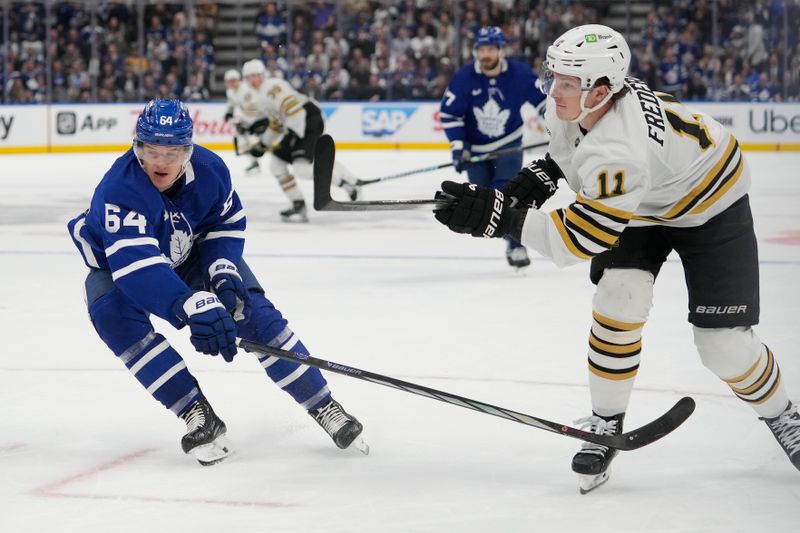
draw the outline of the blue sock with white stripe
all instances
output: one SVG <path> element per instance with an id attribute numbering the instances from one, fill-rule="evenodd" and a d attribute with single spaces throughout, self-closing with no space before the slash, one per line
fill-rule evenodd
<path id="1" fill-rule="evenodd" d="M 279 387 L 290 395 L 305 410 L 316 409 L 326 404 L 331 397 L 327 382 L 318 369 L 270 356 L 261 356 L 258 360 L 265 369 L 267 374 Z M 246 324 L 239 324 L 239 333 L 241 337 L 277 348 L 308 355 L 308 351 L 299 338 L 289 327 L 279 311 L 260 293 L 251 292 L 252 315 Z"/>
<path id="2" fill-rule="evenodd" d="M 89 311 L 94 326 L 101 338 L 153 397 L 178 416 L 182 415 L 194 401 L 202 395 L 196 380 L 190 373 L 181 357 L 162 335 L 156 333 L 145 313 L 131 305 L 130 300 L 123 296 L 120 291 L 116 290 L 102 298 L 90 306 Z"/>

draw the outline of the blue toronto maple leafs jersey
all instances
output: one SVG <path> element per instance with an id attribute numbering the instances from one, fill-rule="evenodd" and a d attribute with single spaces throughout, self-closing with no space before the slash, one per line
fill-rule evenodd
<path id="1" fill-rule="evenodd" d="M 240 201 L 232 186 L 229 171 L 220 157 L 209 150 L 196 145 L 182 177 L 180 189 L 167 195 L 158 191 L 141 167 L 132 150 L 117 159 L 96 188 L 88 210 L 68 223 L 69 233 L 88 267 L 111 270 L 115 285 L 143 309 L 178 326 L 180 321 L 172 314 L 172 307 L 177 299 L 192 291 L 173 270 L 186 260 L 193 248 L 197 250 L 204 273 L 216 259 L 225 258 L 238 265 L 243 252 L 246 218 Z"/>
<path id="2" fill-rule="evenodd" d="M 489 77 L 482 73 L 478 62 L 463 67 L 457 71 L 450 83 L 440 105 L 440 118 L 445 132 L 453 147 L 457 146 L 459 140 L 474 153 L 484 153 L 522 142 L 523 122 L 520 109 L 525 102 L 529 102 L 536 108 L 546 98 L 536 86 L 537 77 L 527 65 L 513 60 L 502 60 L 501 73 L 495 77 Z"/>

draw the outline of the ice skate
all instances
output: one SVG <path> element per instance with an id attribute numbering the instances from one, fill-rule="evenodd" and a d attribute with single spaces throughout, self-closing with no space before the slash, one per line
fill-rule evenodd
<path id="1" fill-rule="evenodd" d="M 579 475 L 579 489 L 581 494 L 585 494 L 600 486 L 609 480 L 610 472 L 609 468 L 612 461 L 617 454 L 617 450 L 593 443 L 585 442 L 578 453 L 573 457 L 572 470 Z M 595 415 L 577 420 L 575 424 L 582 424 L 581 428 L 587 431 L 601 435 L 614 435 L 621 434 L 624 413 L 609 417 L 602 417 Z"/>
<path id="2" fill-rule="evenodd" d="M 226 427 L 224 423 L 215 413 L 206 399 L 201 397 L 190 408 L 182 417 L 186 423 L 187 431 L 181 441 L 182 448 L 185 453 L 194 455 L 201 465 L 208 466 L 215 464 L 225 459 L 232 453 L 232 449 L 226 437 Z"/>
<path id="3" fill-rule="evenodd" d="M 259 173 L 261 169 L 260 167 L 260 163 L 256 160 L 254 159 L 251 164 L 244 169 L 245 174 L 255 174 Z"/>
<path id="4" fill-rule="evenodd" d="M 530 265 L 530 260 L 528 256 L 526 248 L 523 246 L 519 246 L 515 247 L 508 247 L 506 251 L 506 257 L 509 265 L 518 269 L 526 267 Z"/>
<path id="5" fill-rule="evenodd" d="M 784 411 L 779 416 L 772 418 L 761 418 L 767 425 L 795 467 L 800 471 L 800 406 L 794 404 L 790 401 Z"/>
<path id="6" fill-rule="evenodd" d="M 327 404 L 316 410 L 309 410 L 308 412 L 314 419 L 329 435 L 340 449 L 346 449 L 352 444 L 366 456 L 369 452 L 369 447 L 360 435 L 363 430 L 362 424 L 354 417 L 346 412 L 339 403 L 332 399 Z"/>
<path id="7" fill-rule="evenodd" d="M 304 200 L 295 200 L 290 208 L 280 212 L 281 219 L 283 222 L 296 223 L 303 223 L 308 222 L 307 209 Z"/>

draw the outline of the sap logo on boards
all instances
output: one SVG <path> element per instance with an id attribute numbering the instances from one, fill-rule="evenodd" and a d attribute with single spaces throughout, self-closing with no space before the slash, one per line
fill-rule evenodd
<path id="1" fill-rule="evenodd" d="M 367 108 L 362 110 L 362 133 L 366 135 L 379 137 L 396 133 L 407 121 L 410 116 L 417 110 L 413 107 L 397 106 L 388 106 L 386 107 L 375 107 Z"/>
<path id="2" fill-rule="evenodd" d="M 800 134 L 800 114 L 789 116 L 778 113 L 773 109 L 766 109 L 758 114 L 752 110 L 749 111 L 749 126 L 750 130 L 756 133 L 783 133 L 788 132 Z"/>
<path id="3" fill-rule="evenodd" d="M 10 134 L 12 125 L 14 120 L 14 115 L 6 116 L 8 115 L 0 115 L 0 140 L 6 140 Z"/>
<path id="4" fill-rule="evenodd" d="M 65 135 L 71 135 L 75 134 L 79 131 L 89 130 L 90 131 L 108 131 L 115 127 L 118 122 L 116 118 L 110 117 L 95 117 L 88 113 L 79 123 L 78 118 L 76 113 L 71 111 L 63 111 L 56 114 L 56 129 L 58 134 Z"/>

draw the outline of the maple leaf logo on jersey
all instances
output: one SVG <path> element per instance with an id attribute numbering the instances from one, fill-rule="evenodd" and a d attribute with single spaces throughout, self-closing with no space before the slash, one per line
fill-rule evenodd
<path id="1" fill-rule="evenodd" d="M 172 233 L 170 243 L 170 259 L 174 268 L 181 264 L 188 256 L 191 249 L 192 243 L 191 237 L 186 231 L 177 230 Z"/>
<path id="2" fill-rule="evenodd" d="M 479 131 L 485 135 L 491 137 L 499 137 L 505 134 L 505 126 L 510 114 L 510 110 L 502 110 L 495 100 L 490 98 L 482 108 L 473 107 L 473 112 L 477 121 Z"/>

